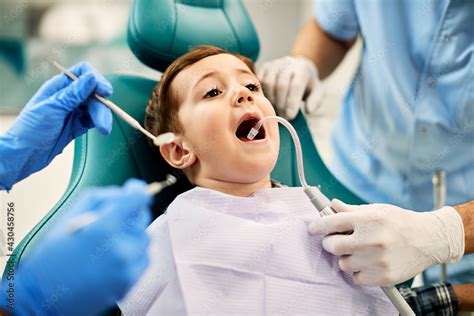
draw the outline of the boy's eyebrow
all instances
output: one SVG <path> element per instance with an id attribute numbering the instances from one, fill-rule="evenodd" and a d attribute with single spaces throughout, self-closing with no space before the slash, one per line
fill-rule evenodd
<path id="1" fill-rule="evenodd" d="M 237 71 L 237 72 L 242 73 L 249 74 L 254 76 L 256 75 L 252 73 L 252 72 L 247 69 L 238 68 Z"/>
<path id="2" fill-rule="evenodd" d="M 216 74 L 215 70 L 210 72 L 204 75 L 198 80 L 197 80 L 193 86 L 193 90 L 200 82 L 209 77 L 215 76 Z"/>
<path id="3" fill-rule="evenodd" d="M 196 82 L 193 86 L 193 89 L 202 81 L 207 78 L 215 76 L 217 73 L 216 71 L 212 71 L 208 73 L 207 73 L 204 75 L 198 80 Z M 246 69 L 242 68 L 238 68 L 235 70 L 239 73 L 242 73 L 247 74 L 254 75 L 252 72 Z"/>

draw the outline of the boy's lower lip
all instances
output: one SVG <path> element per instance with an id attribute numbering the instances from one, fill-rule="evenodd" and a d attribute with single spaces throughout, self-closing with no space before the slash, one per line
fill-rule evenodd
<path id="1" fill-rule="evenodd" d="M 241 140 L 240 138 L 236 137 L 241 143 L 250 144 L 259 144 L 263 143 L 267 141 L 267 137 L 266 137 L 262 139 L 257 139 L 246 141 Z"/>

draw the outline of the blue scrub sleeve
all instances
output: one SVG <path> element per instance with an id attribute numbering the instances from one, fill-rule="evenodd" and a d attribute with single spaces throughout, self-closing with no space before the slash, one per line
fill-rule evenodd
<path id="1" fill-rule="evenodd" d="M 340 40 L 350 40 L 355 38 L 359 31 L 359 25 L 354 0 L 314 0 L 314 16 L 321 27 L 333 37 Z"/>

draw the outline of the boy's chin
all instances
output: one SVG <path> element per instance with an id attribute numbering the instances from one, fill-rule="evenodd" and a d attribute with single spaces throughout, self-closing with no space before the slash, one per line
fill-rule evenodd
<path id="1" fill-rule="evenodd" d="M 264 173 L 258 172 L 254 170 L 250 170 L 246 169 L 248 170 L 243 170 L 238 174 L 231 179 L 229 178 L 230 182 L 232 182 L 242 184 L 246 184 L 253 185 L 251 184 L 270 182 L 270 173 L 271 169 Z"/>

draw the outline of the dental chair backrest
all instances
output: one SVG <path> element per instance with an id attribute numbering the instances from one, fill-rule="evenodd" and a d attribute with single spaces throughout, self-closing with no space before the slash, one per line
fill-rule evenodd
<path id="1" fill-rule="evenodd" d="M 128 40 L 130 48 L 143 63 L 159 71 L 163 71 L 171 62 L 194 46 L 204 44 L 215 45 L 247 56 L 255 61 L 259 52 L 259 41 L 252 23 L 241 1 L 235 0 L 134 0 L 131 5 L 128 29 Z M 84 189 L 93 186 L 122 185 L 126 180 L 132 177 L 143 179 L 148 182 L 163 180 L 169 172 L 178 176 L 178 182 L 157 195 L 153 206 L 154 218 L 158 217 L 177 195 L 192 187 L 183 176 L 174 172 L 161 158 L 154 156 L 144 137 L 129 126 L 118 117 L 114 116 L 112 135 L 104 136 L 93 129 L 75 141 L 74 163 L 70 183 L 62 198 L 54 207 L 29 233 L 14 250 L 13 262 L 18 266 L 37 240 L 54 221 L 57 216 L 67 209 Z M 350 192 L 335 179 L 324 165 L 316 149 L 303 116 L 299 114 L 293 122 L 300 136 L 304 151 L 306 172 L 309 184 L 321 186 L 322 191 L 330 197 L 337 197 L 350 203 L 361 203 L 362 201 Z M 144 110 L 152 90 L 158 82 L 135 76 L 114 75 L 106 77 L 114 87 L 114 93 L 111 99 L 140 122 L 143 122 Z M 299 186 L 293 143 L 287 131 L 281 128 L 281 144 L 280 157 L 276 167 L 272 174 L 272 178 L 290 186 Z"/>

